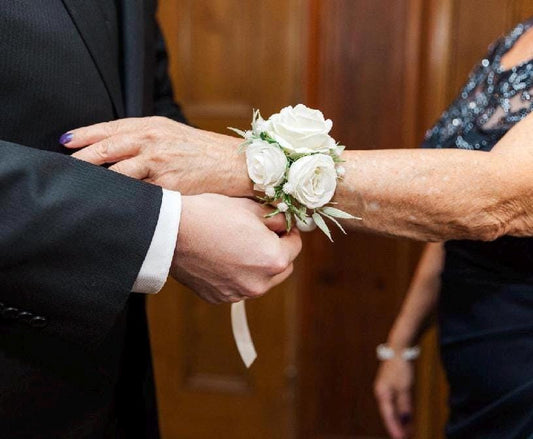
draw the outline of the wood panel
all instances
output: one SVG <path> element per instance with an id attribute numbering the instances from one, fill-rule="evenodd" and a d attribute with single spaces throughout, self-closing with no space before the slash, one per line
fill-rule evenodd
<path id="1" fill-rule="evenodd" d="M 412 268 L 411 245 L 405 241 L 354 233 L 348 237 L 336 236 L 334 246 L 318 235 L 310 237 L 305 288 L 299 293 L 303 316 L 301 331 L 305 336 L 300 347 L 300 438 L 329 438 L 385 437 L 372 394 L 372 384 L 376 369 L 375 346 L 384 340 L 402 299 Z M 422 137 L 415 130 L 416 93 L 418 69 L 418 33 L 421 17 L 420 2 L 400 1 L 328 0 L 315 3 L 315 13 L 319 15 L 310 45 L 318 58 L 311 60 L 310 81 L 317 81 L 309 87 L 309 101 L 320 108 L 335 122 L 334 137 L 354 149 L 411 147 L 414 139 Z"/>
<path id="2" fill-rule="evenodd" d="M 160 12 L 166 33 L 171 36 L 171 73 L 178 95 L 192 122 L 203 128 L 228 133 L 227 126 L 248 127 L 253 108 L 260 108 L 265 115 L 278 111 L 280 107 L 302 100 L 301 61 L 305 54 L 302 44 L 302 34 L 306 19 L 305 0 L 271 0 L 263 2 L 245 2 L 234 0 L 168 0 L 160 2 Z"/>
<path id="3" fill-rule="evenodd" d="M 160 294 L 151 300 L 149 309 L 159 405 L 163 439 L 197 439 L 221 437 L 250 439 L 292 438 L 294 430 L 295 301 L 298 273 L 292 279 L 262 299 L 247 304 L 250 323 L 259 358 L 250 370 L 246 370 L 239 357 L 231 335 L 229 306 L 210 306 L 176 283 L 171 281 Z M 237 0 L 162 0 L 159 13 L 169 49 L 171 74 L 177 97 L 192 122 L 199 127 L 227 133 L 227 126 L 249 127 L 253 108 L 260 108 L 266 115 L 301 99 L 300 58 L 306 56 L 300 33 L 307 13 L 300 0 L 270 0 L 266 2 L 244 2 Z"/>
<path id="4" fill-rule="evenodd" d="M 293 333 L 289 319 L 294 309 L 294 294 L 287 285 L 270 293 L 269 297 L 248 307 L 252 330 L 260 358 L 249 372 L 241 363 L 234 347 L 229 327 L 229 310 L 228 306 L 208 307 L 189 292 L 172 282 L 160 294 L 151 300 L 150 307 L 151 327 L 162 432 L 162 438 L 197 439 L 215 437 L 250 438 L 290 438 L 293 430 L 292 408 L 294 403 L 291 375 L 293 356 L 291 349 L 293 342 L 287 335 Z"/>
<path id="5" fill-rule="evenodd" d="M 247 126 L 253 108 L 260 108 L 266 116 L 285 105 L 303 101 L 322 110 L 335 121 L 334 137 L 351 147 L 362 149 L 415 147 L 458 91 L 475 62 L 482 58 L 489 43 L 517 22 L 533 14 L 533 1 L 524 0 L 266 0 L 257 3 L 233 0 L 160 0 L 160 16 L 170 49 L 172 78 L 179 98 L 195 125 L 226 133 L 226 126 Z M 163 439 L 245 438 L 316 439 L 385 438 L 372 393 L 372 383 L 376 369 L 374 347 L 384 340 L 399 307 L 421 247 L 415 243 L 363 234 L 336 235 L 334 245 L 318 234 L 305 237 L 305 249 L 292 279 L 263 299 L 248 304 L 250 321 L 260 357 L 249 372 L 240 364 L 230 333 L 228 307 L 210 307 L 173 282 L 149 304 Z M 446 386 L 439 361 L 434 330 L 423 341 L 423 354 L 418 366 L 416 439 L 437 439 L 443 437 L 442 429 L 446 416 Z"/>
<path id="6" fill-rule="evenodd" d="M 456 95 L 473 66 L 486 52 L 488 45 L 511 26 L 533 13 L 533 2 L 490 0 L 426 0 L 422 2 L 316 0 L 310 4 L 318 19 L 313 20 L 315 33 L 311 38 L 311 63 L 308 92 L 310 102 L 324 110 L 336 123 L 336 137 L 354 148 L 380 148 L 413 147 L 421 140 L 424 130 L 430 126 Z M 371 379 L 374 373 L 373 350 L 390 325 L 419 251 L 419 246 L 367 236 L 354 236 L 337 243 L 334 250 L 318 238 L 313 238 L 311 254 L 323 254 L 327 259 L 315 262 L 316 275 L 307 273 L 309 291 L 304 291 L 302 332 L 308 336 L 301 348 L 301 438 L 358 437 L 380 437 L 384 435 L 371 394 Z M 441 438 L 446 417 L 446 386 L 438 355 L 436 333 L 432 330 L 423 341 L 424 352 L 418 367 L 416 438 Z M 320 363 L 311 361 L 317 355 L 323 356 Z"/>
<path id="7" fill-rule="evenodd" d="M 528 18 L 533 16 L 533 2 L 530 0 L 514 0 L 510 9 L 511 11 L 510 16 L 510 20 L 509 27 Z"/>

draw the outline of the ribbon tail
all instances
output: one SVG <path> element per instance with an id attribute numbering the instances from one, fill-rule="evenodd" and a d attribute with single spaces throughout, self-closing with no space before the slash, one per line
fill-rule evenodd
<path id="1" fill-rule="evenodd" d="M 247 321 L 245 305 L 244 301 L 232 304 L 231 309 L 231 319 L 233 335 L 237 348 L 242 359 L 247 368 L 251 366 L 257 357 L 257 354 L 252 340 Z"/>

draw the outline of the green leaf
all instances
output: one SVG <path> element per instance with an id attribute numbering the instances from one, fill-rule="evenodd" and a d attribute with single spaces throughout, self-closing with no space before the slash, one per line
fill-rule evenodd
<path id="1" fill-rule="evenodd" d="M 299 208 L 293 204 L 291 207 L 294 209 L 292 209 L 295 214 L 301 221 L 305 221 L 308 216 L 307 214 L 307 210 L 305 207 L 301 207 Z"/>
<path id="2" fill-rule="evenodd" d="M 322 211 L 322 215 L 328 218 L 335 223 L 340 230 L 346 235 L 347 234 L 345 230 L 339 222 L 333 217 L 323 212 Z"/>
<path id="3" fill-rule="evenodd" d="M 329 238 L 332 243 L 333 241 L 330 231 L 327 225 L 322 217 L 319 213 L 314 213 L 312 216 L 313 219 L 318 228 Z"/>
<path id="4" fill-rule="evenodd" d="M 329 216 L 337 218 L 348 219 L 353 219 L 362 220 L 362 218 L 356 217 L 350 214 L 339 209 L 338 209 L 331 207 L 322 207 L 321 211 Z"/>
<path id="5" fill-rule="evenodd" d="M 246 137 L 246 132 L 242 130 L 236 128 L 228 127 L 227 128 L 228 130 L 232 131 L 240 136 L 244 138 Z"/>
<path id="6" fill-rule="evenodd" d="M 291 231 L 292 227 L 292 215 L 289 210 L 288 212 L 285 212 L 286 224 L 286 228 L 288 234 Z"/>
<path id="7" fill-rule="evenodd" d="M 279 213 L 281 212 L 277 209 L 275 210 L 274 211 L 270 213 L 265 215 L 264 218 L 271 218 L 278 214 Z"/>
<path id="8" fill-rule="evenodd" d="M 315 155 L 314 154 L 302 153 L 287 153 L 288 157 L 293 161 L 291 162 L 295 162 L 301 158 L 311 155 Z"/>

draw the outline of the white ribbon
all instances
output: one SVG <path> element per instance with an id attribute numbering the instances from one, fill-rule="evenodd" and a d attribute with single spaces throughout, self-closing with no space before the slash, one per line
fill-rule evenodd
<path id="1" fill-rule="evenodd" d="M 231 309 L 231 318 L 233 335 L 239 352 L 242 359 L 247 368 L 251 366 L 257 357 L 257 354 L 252 340 L 247 321 L 245 305 L 244 301 L 232 304 Z"/>

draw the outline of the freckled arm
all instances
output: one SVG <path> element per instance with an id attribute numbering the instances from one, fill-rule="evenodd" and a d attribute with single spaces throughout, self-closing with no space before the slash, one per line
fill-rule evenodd
<path id="1" fill-rule="evenodd" d="M 439 241 L 458 239 L 492 240 L 504 235 L 523 236 L 533 236 L 533 117 L 529 116 L 516 126 L 489 152 L 448 149 L 438 150 L 417 150 L 413 149 L 358 151 L 346 151 L 343 156 L 345 160 L 346 176 L 337 189 L 335 200 L 340 208 L 364 219 L 360 221 L 350 220 L 343 223 L 349 229 L 361 229 L 426 241 Z"/>

